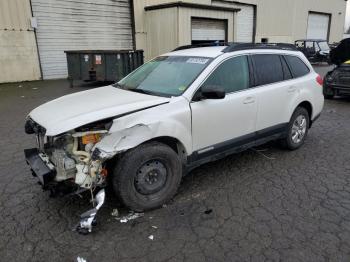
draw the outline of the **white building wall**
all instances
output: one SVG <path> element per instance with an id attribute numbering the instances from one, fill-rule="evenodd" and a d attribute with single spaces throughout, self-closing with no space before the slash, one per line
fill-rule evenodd
<path id="1" fill-rule="evenodd" d="M 31 19 L 31 9 L 29 0 L 0 0 L 0 62 L 1 66 L 0 83 L 24 81 L 37 80 L 41 77 L 34 30 L 31 26 L 30 17 Z"/>
<path id="2" fill-rule="evenodd" d="M 293 43 L 296 39 L 306 38 L 307 34 L 307 25 L 309 12 L 319 12 L 331 14 L 331 23 L 329 39 L 330 42 L 340 41 L 343 37 L 346 8 L 346 1 L 342 0 L 242 0 L 236 1 L 226 0 L 222 1 L 218 0 L 185 0 L 181 1 L 200 4 L 239 7 L 243 4 L 250 4 L 256 6 L 256 19 L 255 38 L 256 42 L 260 42 L 262 38 L 268 38 L 270 42 L 286 42 Z M 153 40 L 149 38 L 147 29 L 145 27 L 147 20 L 147 12 L 144 11 L 145 6 L 158 5 L 156 4 L 175 2 L 171 0 L 134 0 L 135 12 L 135 22 L 136 44 L 137 48 L 147 50 L 147 42 L 152 44 Z M 189 35 L 184 35 L 189 33 L 185 27 L 184 31 L 180 24 L 185 24 L 179 19 L 179 44 L 183 43 L 182 39 L 188 39 Z M 238 42 L 236 25 L 240 22 L 237 20 L 233 30 L 234 40 Z M 238 14 L 235 19 L 240 19 Z M 148 56 L 147 51 L 144 55 Z"/>

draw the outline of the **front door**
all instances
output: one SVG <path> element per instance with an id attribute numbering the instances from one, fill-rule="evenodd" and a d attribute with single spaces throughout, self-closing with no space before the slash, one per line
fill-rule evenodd
<path id="1" fill-rule="evenodd" d="M 202 85 L 219 86 L 225 89 L 226 95 L 224 99 L 209 99 L 191 102 L 192 116 L 192 126 L 193 150 L 199 158 L 205 157 L 209 154 L 218 153 L 254 140 L 255 125 L 257 110 L 257 102 L 254 90 L 250 89 L 250 77 L 248 60 L 247 56 L 237 56 L 226 60 L 217 67 Z"/>

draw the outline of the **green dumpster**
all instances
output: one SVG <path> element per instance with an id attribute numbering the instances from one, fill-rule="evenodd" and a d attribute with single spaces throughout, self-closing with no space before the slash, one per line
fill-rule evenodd
<path id="1" fill-rule="evenodd" d="M 143 54 L 143 50 L 80 50 L 78 51 L 65 51 L 67 59 L 68 69 L 68 77 L 71 87 L 73 87 L 73 80 L 92 81 L 118 81 L 144 63 L 144 59 Z"/>

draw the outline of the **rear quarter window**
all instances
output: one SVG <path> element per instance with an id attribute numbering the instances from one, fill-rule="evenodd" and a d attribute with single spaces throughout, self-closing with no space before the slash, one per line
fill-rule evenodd
<path id="1" fill-rule="evenodd" d="M 310 70 L 306 65 L 299 57 L 286 55 L 284 56 L 292 72 L 294 78 L 302 77 L 303 76 L 307 75 L 310 71 Z"/>

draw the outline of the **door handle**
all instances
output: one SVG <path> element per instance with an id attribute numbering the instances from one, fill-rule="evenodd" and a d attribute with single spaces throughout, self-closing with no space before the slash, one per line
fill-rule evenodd
<path id="1" fill-rule="evenodd" d="M 291 93 L 295 92 L 296 91 L 296 87 L 295 86 L 291 86 L 288 88 L 288 92 Z"/>
<path id="2" fill-rule="evenodd" d="M 255 101 L 254 97 L 248 97 L 242 102 L 245 104 L 250 104 L 255 102 Z"/>

